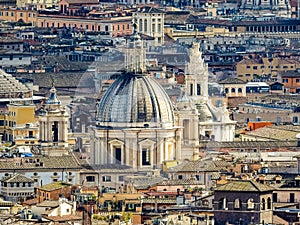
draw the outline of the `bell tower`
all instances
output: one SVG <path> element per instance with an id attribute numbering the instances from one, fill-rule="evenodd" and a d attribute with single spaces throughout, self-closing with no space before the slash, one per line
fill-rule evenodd
<path id="1" fill-rule="evenodd" d="M 69 115 L 63 106 L 62 108 L 61 102 L 57 96 L 55 87 L 53 86 L 50 91 L 50 94 L 44 105 L 44 109 L 40 110 L 39 117 L 39 121 L 40 133 L 39 137 L 40 141 L 40 147 L 44 154 L 51 155 L 60 155 L 66 153 L 68 149 L 68 137 Z"/>
<path id="2" fill-rule="evenodd" d="M 189 96 L 195 101 L 199 103 L 202 102 L 206 102 L 208 99 L 208 73 L 207 66 L 203 59 L 202 58 L 202 54 L 199 49 L 200 47 L 199 43 L 193 43 L 191 48 L 190 51 L 190 60 L 188 64 L 187 63 L 186 82 L 186 92 L 188 96 Z"/>

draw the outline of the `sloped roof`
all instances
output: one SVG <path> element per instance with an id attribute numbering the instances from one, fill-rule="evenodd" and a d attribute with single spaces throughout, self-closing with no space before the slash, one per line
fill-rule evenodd
<path id="1" fill-rule="evenodd" d="M 25 158 L 17 165 L 15 161 L 15 159 L 0 159 L 0 170 L 12 170 L 17 171 L 15 170 L 34 169 L 78 169 L 82 168 L 78 163 L 74 157 L 70 155 L 71 156 L 51 156 L 47 157 L 37 156 L 29 158 Z M 43 163 L 42 167 L 39 163 Z M 36 165 L 39 164 L 39 166 Z"/>
<path id="2" fill-rule="evenodd" d="M 0 68 L 0 96 L 3 94 L 18 92 L 28 92 L 29 90 L 30 89 L 17 80 L 11 75 L 6 73 L 2 70 Z"/>
<path id="3" fill-rule="evenodd" d="M 209 161 L 198 159 L 200 160 L 184 162 L 182 166 L 181 164 L 175 167 L 170 168 L 169 171 L 170 172 L 181 172 L 206 171 L 219 171 L 226 168 L 229 164 L 228 162 L 222 161 Z"/>
<path id="4" fill-rule="evenodd" d="M 39 188 L 38 189 L 46 191 L 51 191 L 63 188 L 64 187 L 71 186 L 71 184 L 69 184 L 62 182 L 54 182 L 43 186 Z"/>
<path id="5" fill-rule="evenodd" d="M 218 83 L 221 84 L 245 84 L 246 82 L 240 79 L 236 78 L 229 78 L 222 80 Z"/>
<path id="6" fill-rule="evenodd" d="M 49 207 L 54 208 L 59 206 L 59 202 L 57 201 L 46 200 L 38 204 L 37 205 L 37 206 L 42 207 Z"/>
<path id="7" fill-rule="evenodd" d="M 1 181 L 3 181 L 9 183 L 13 183 L 18 182 L 18 183 L 22 182 L 26 182 L 26 183 L 30 182 L 34 182 L 34 180 L 25 176 L 21 174 L 16 174 L 12 176 L 7 176 L 2 179 Z"/>
<path id="8" fill-rule="evenodd" d="M 289 127 L 281 126 L 267 126 L 260 128 L 246 133 L 246 135 L 257 137 L 268 138 L 274 140 L 283 140 L 281 141 L 288 140 L 297 140 L 296 136 L 299 132 L 298 130 L 294 130 L 287 128 Z"/>
<path id="9" fill-rule="evenodd" d="M 138 177 L 131 177 L 130 179 L 130 183 L 137 189 L 146 189 L 153 186 L 154 185 L 159 183 L 163 181 L 163 177 L 158 176 L 156 177 L 136 176 Z"/>
<path id="10" fill-rule="evenodd" d="M 242 181 L 233 181 L 231 182 L 216 188 L 215 191 L 224 191 L 241 192 L 266 192 L 274 190 L 272 187 L 265 185 L 259 183 L 251 180 L 244 180 Z"/>

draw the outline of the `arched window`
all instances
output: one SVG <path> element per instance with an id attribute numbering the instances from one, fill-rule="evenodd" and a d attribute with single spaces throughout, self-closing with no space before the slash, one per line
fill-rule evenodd
<path id="1" fill-rule="evenodd" d="M 229 90 L 228 88 L 225 88 L 225 92 L 226 94 L 230 91 Z"/>
<path id="2" fill-rule="evenodd" d="M 266 202 L 264 198 L 263 197 L 261 204 L 261 210 L 265 210 L 267 208 L 265 206 Z"/>
<path id="3" fill-rule="evenodd" d="M 270 196 L 267 200 L 267 209 L 271 209 L 272 203 L 271 204 L 271 199 Z"/>
<path id="4" fill-rule="evenodd" d="M 242 88 L 238 88 L 238 93 L 242 93 Z"/>
<path id="5" fill-rule="evenodd" d="M 235 199 L 234 204 L 234 209 L 241 209 L 241 200 L 239 199 Z"/>
<path id="6" fill-rule="evenodd" d="M 148 32 L 148 28 L 147 19 L 144 19 L 144 31 L 145 33 Z"/>
<path id="7" fill-rule="evenodd" d="M 234 93 L 236 92 L 235 88 L 231 88 L 231 92 Z"/>
<path id="8" fill-rule="evenodd" d="M 221 198 L 219 201 L 219 209 L 227 210 L 228 208 L 228 200 L 225 198 Z"/>
<path id="9" fill-rule="evenodd" d="M 250 198 L 249 200 L 248 198 L 247 204 L 247 208 L 251 210 L 252 209 L 254 209 L 254 202 L 252 198 Z"/>
<path id="10" fill-rule="evenodd" d="M 143 32 L 143 20 L 141 19 L 139 19 L 139 32 Z"/>

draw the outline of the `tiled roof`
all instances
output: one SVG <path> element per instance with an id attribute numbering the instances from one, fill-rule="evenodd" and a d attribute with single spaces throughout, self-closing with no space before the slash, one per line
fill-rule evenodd
<path id="1" fill-rule="evenodd" d="M 73 221 L 82 220 L 82 215 L 80 214 L 76 214 L 78 215 L 72 215 L 56 216 L 43 216 L 43 218 L 45 218 L 51 221 L 58 222 Z"/>
<path id="2" fill-rule="evenodd" d="M 242 60 L 236 64 L 244 64 L 248 65 L 255 64 L 263 64 L 262 60 L 252 59 L 244 59 Z"/>
<path id="3" fill-rule="evenodd" d="M 136 171 L 131 167 L 126 165 L 116 164 L 112 164 L 94 165 L 86 164 L 83 166 L 87 169 L 97 170 L 95 171 L 99 172 L 108 173 L 106 172 L 115 173 L 132 173 Z"/>
<path id="4" fill-rule="evenodd" d="M 37 205 L 37 206 L 42 207 L 49 207 L 54 208 L 59 206 L 59 202 L 58 201 L 54 201 L 46 200 L 38 204 Z"/>
<path id="5" fill-rule="evenodd" d="M 159 183 L 163 181 L 163 177 L 150 177 L 142 176 L 139 176 L 135 177 L 129 177 L 130 181 L 136 189 L 146 189 L 153 186 L 154 185 Z"/>
<path id="6" fill-rule="evenodd" d="M 9 93 L 20 92 L 28 92 L 29 90 L 26 86 L 17 80 L 10 74 L 5 73 L 4 71 L 0 69 L 0 95 Z"/>
<path id="7" fill-rule="evenodd" d="M 224 185 L 220 186 L 215 189 L 215 191 L 233 191 L 240 192 L 238 191 L 245 192 L 261 192 L 272 191 L 273 189 L 272 187 L 265 185 L 259 183 L 251 180 L 244 180 L 242 181 L 233 181 Z"/>
<path id="8" fill-rule="evenodd" d="M 63 188 L 64 187 L 71 186 L 71 184 L 69 184 L 62 182 L 55 182 L 48 184 L 38 188 L 38 189 L 46 191 L 51 191 Z"/>
<path id="9" fill-rule="evenodd" d="M 14 174 L 16 175 L 8 176 L 3 177 L 1 181 L 3 181 L 8 183 L 23 182 L 27 183 L 32 182 L 33 184 L 34 180 L 25 176 L 21 174 Z"/>
<path id="10" fill-rule="evenodd" d="M 218 83 L 221 84 L 246 84 L 246 82 L 240 79 L 236 78 L 229 78 L 222 80 Z"/>
<path id="11" fill-rule="evenodd" d="M 255 141 L 257 142 L 250 141 L 252 142 L 246 141 L 226 142 L 213 142 L 201 143 L 201 148 L 231 148 L 229 149 L 238 148 L 262 148 L 260 149 L 274 147 L 274 148 L 281 147 L 295 147 L 297 146 L 297 142 L 296 140 L 292 141 L 282 141 L 278 140 L 280 141 Z"/>
<path id="12" fill-rule="evenodd" d="M 167 171 L 172 172 L 188 172 L 195 171 L 193 172 L 208 171 L 214 171 L 216 172 L 226 168 L 229 164 L 228 162 L 222 161 L 206 161 L 199 159 L 201 160 L 194 161 L 184 162 L 182 167 L 178 166 L 171 168 Z"/>
<path id="13" fill-rule="evenodd" d="M 246 133 L 246 135 L 257 137 L 266 138 L 268 138 L 272 140 L 283 140 L 281 141 L 288 140 L 295 140 L 297 139 L 296 136 L 299 132 L 298 128 L 297 130 L 295 130 L 287 127 L 279 126 L 266 126 Z"/>
<path id="14" fill-rule="evenodd" d="M 21 163 L 16 163 L 15 159 L 0 159 L 0 171 L 3 170 L 15 170 L 13 171 L 28 169 L 77 169 L 81 169 L 81 166 L 79 165 L 74 157 L 70 155 L 71 156 L 52 156 L 46 157 L 40 156 L 36 156 L 29 158 L 23 158 L 21 159 Z"/>
<path id="15" fill-rule="evenodd" d="M 87 87 L 90 80 L 90 76 L 82 71 L 83 72 L 79 72 L 73 71 L 75 72 L 68 72 L 46 73 L 39 75 L 27 73 L 22 73 L 16 74 L 16 77 L 20 77 L 28 79 L 32 79 L 34 80 L 34 84 L 39 86 L 42 87 L 51 87 L 54 80 L 56 87 L 56 88 L 65 87 L 74 87 L 86 85 Z M 84 66 L 80 67 L 84 69 Z"/>
<path id="16" fill-rule="evenodd" d="M 38 199 L 36 198 L 32 198 L 34 199 L 29 199 L 24 201 L 23 204 L 26 205 L 30 205 L 28 206 L 32 205 L 36 205 L 38 203 Z"/>

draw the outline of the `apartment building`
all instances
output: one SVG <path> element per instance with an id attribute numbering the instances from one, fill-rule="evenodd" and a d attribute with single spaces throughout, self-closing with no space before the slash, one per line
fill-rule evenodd
<path id="1" fill-rule="evenodd" d="M 289 71 L 293 71 L 299 68 L 300 68 L 300 62 L 296 60 L 292 59 L 270 58 L 269 58 L 263 57 L 265 58 L 253 59 L 245 59 L 236 64 L 237 77 L 242 80 L 247 81 L 251 81 L 262 78 L 270 78 L 274 80 L 278 80 L 278 72 Z"/>
<path id="2" fill-rule="evenodd" d="M 33 25 L 31 26 L 36 26 L 36 23 L 38 12 L 30 10 L 21 9 L 15 8 L 4 8 L 0 9 L 0 20 L 11 22 L 16 22 L 21 21 L 25 23 L 30 23 Z"/>
<path id="3" fill-rule="evenodd" d="M 164 12 L 156 8 L 147 6 L 148 7 L 143 7 L 138 9 L 137 11 L 133 13 L 133 18 L 135 18 L 138 32 L 149 36 L 154 38 L 154 42 L 156 46 L 161 45 L 163 44 L 164 40 Z"/>

